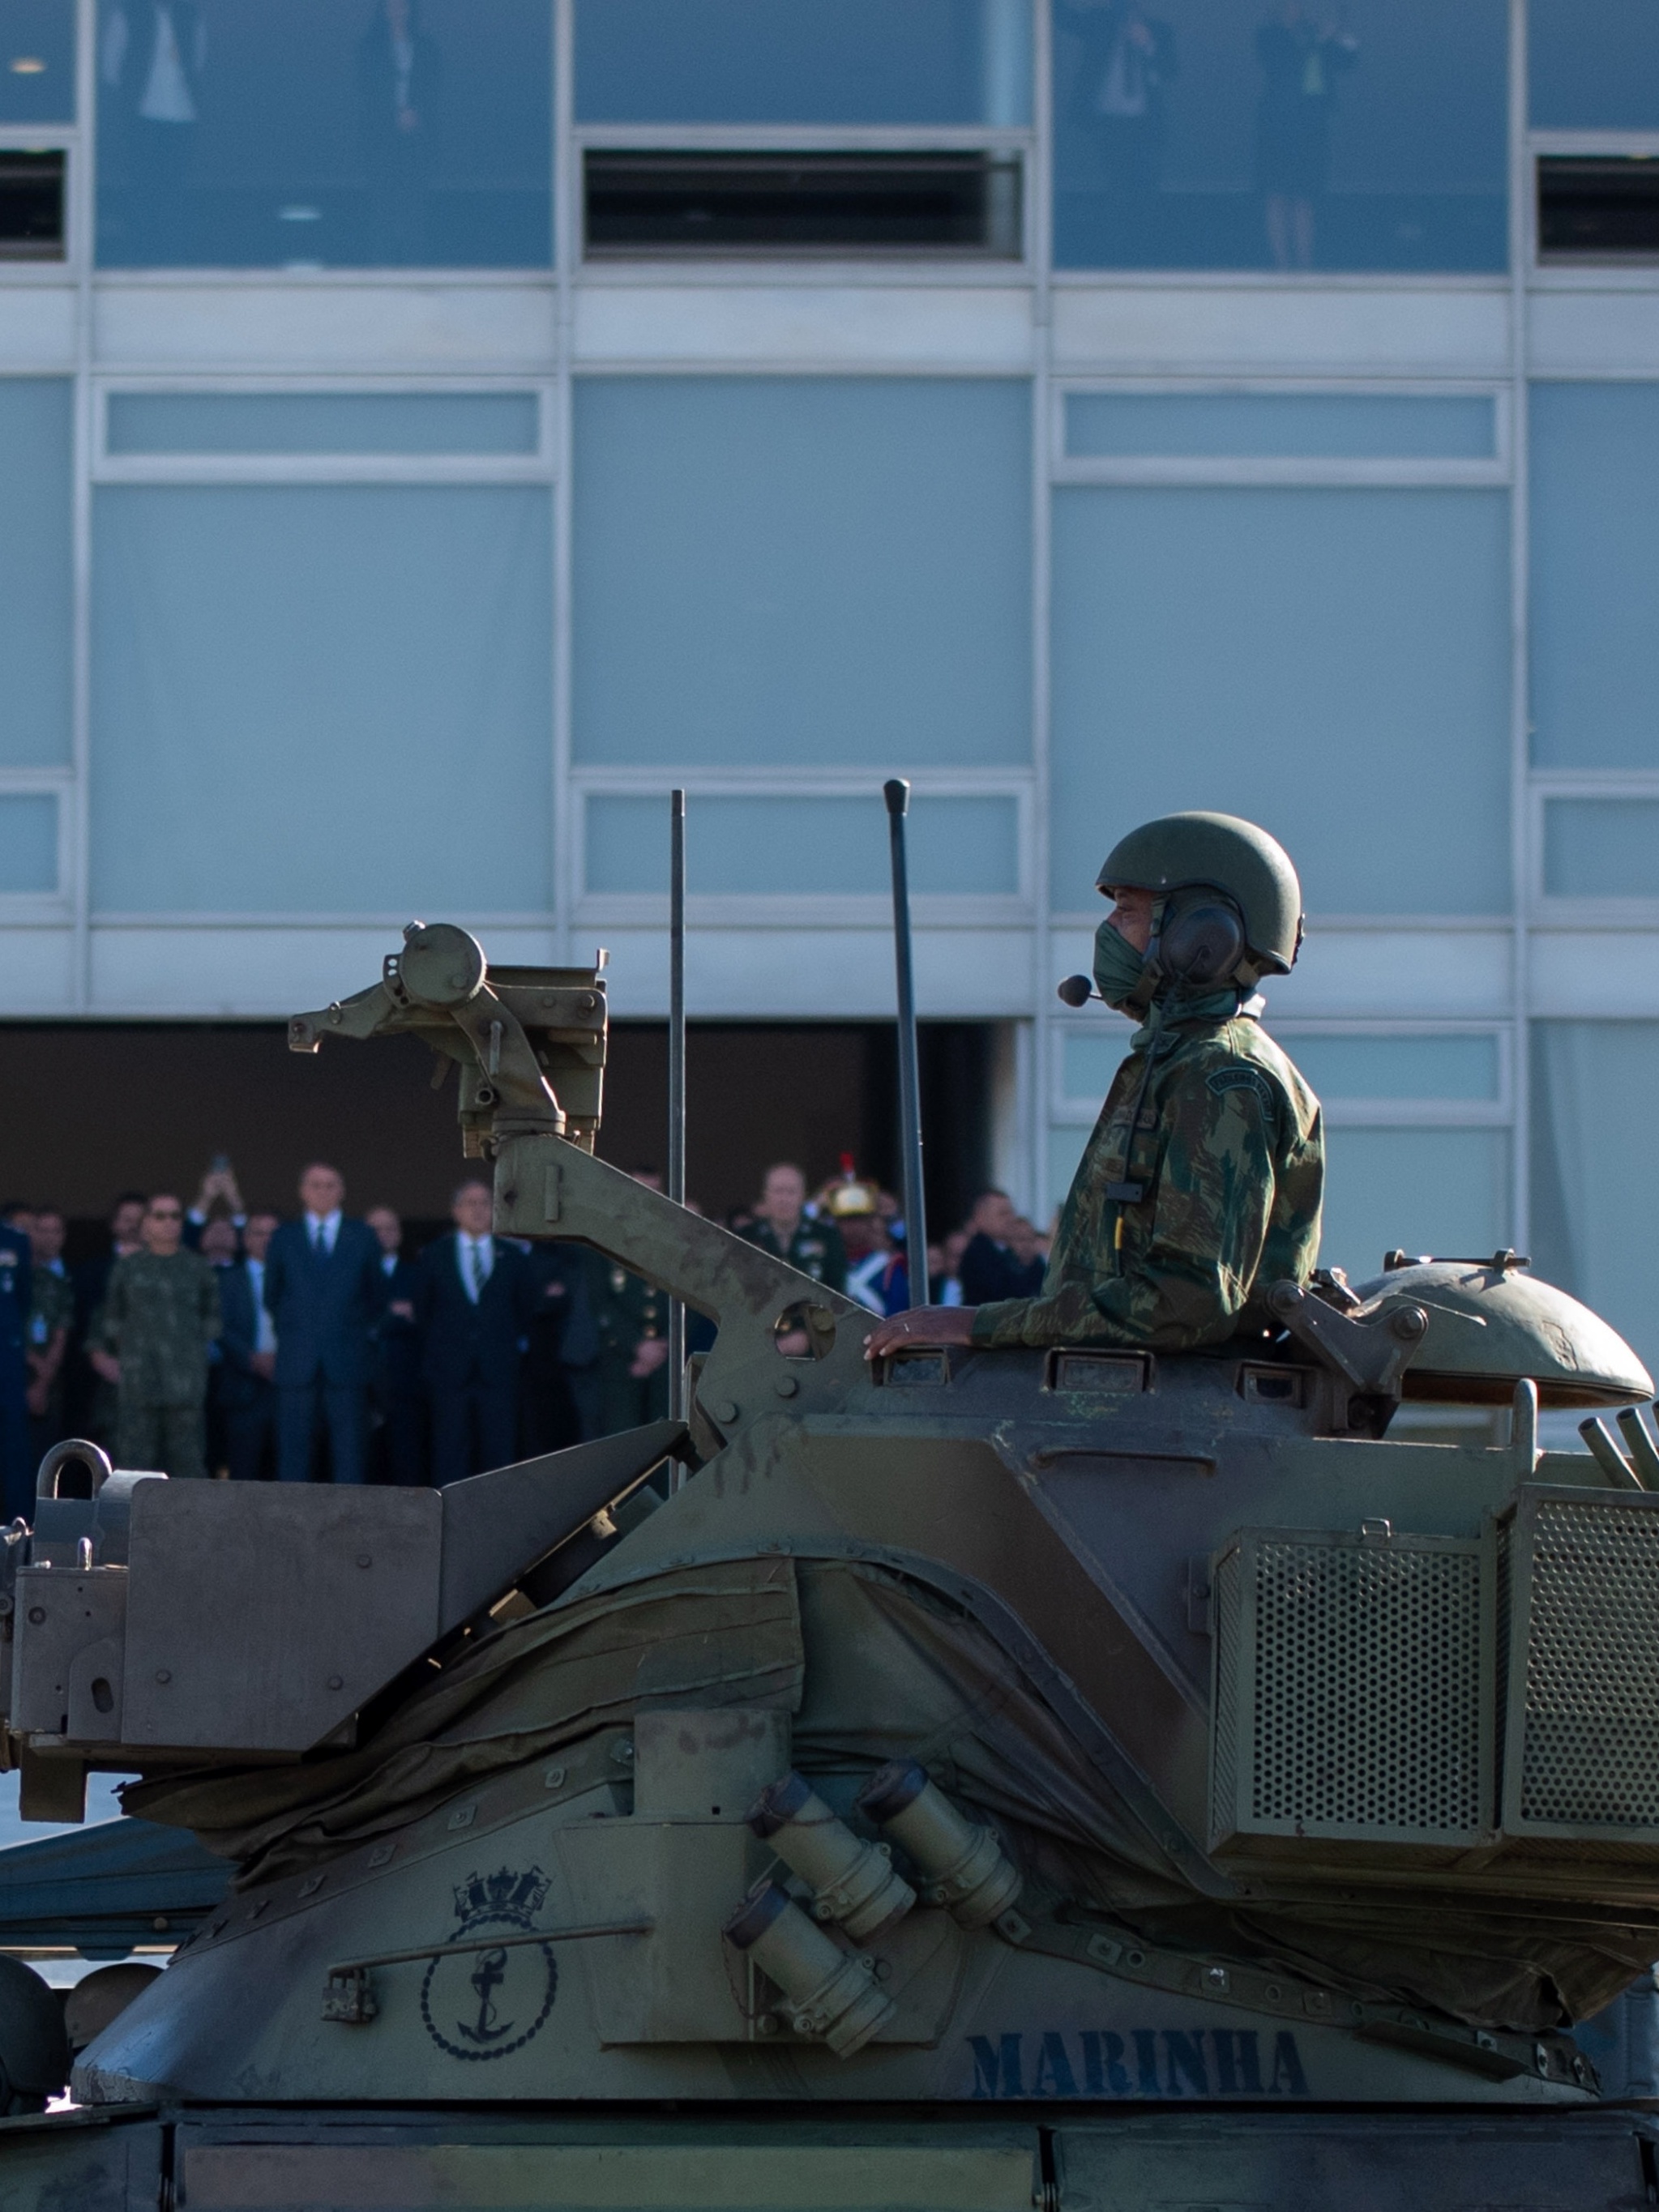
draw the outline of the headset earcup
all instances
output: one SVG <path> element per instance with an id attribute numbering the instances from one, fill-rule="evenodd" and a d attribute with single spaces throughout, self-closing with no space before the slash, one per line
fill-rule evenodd
<path id="1" fill-rule="evenodd" d="M 1189 987 L 1212 987 L 1231 978 L 1245 957 L 1246 947 L 1242 919 L 1229 902 L 1208 896 L 1166 917 L 1159 939 L 1159 967 L 1176 982 Z"/>

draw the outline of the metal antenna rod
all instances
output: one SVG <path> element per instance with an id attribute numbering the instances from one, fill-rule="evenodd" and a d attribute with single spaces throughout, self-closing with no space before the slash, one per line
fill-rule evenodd
<path id="1" fill-rule="evenodd" d="M 685 1138 L 686 1129 L 686 1042 L 684 993 L 685 805 L 684 789 L 676 788 L 671 792 L 671 949 L 668 1085 L 669 1125 L 667 1194 L 676 1204 L 684 1206 L 686 1194 Z M 685 1309 L 681 1300 L 670 1302 L 668 1320 L 669 1409 L 671 1419 L 684 1419 L 685 1413 Z M 677 1462 L 672 1480 L 677 1488 L 684 1475 Z"/>
<path id="2" fill-rule="evenodd" d="M 916 1016 L 915 1000 L 905 826 L 910 787 L 906 780 L 895 778 L 884 784 L 884 796 L 889 817 L 898 1012 L 898 1050 L 907 1272 L 911 1306 L 927 1304 L 929 1287 L 923 1177 Z"/>

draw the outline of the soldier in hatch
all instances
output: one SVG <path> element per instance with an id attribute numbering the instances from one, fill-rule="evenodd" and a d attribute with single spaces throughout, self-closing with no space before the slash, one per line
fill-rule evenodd
<path id="1" fill-rule="evenodd" d="M 174 1478 L 206 1477 L 204 1418 L 209 1347 L 220 1334 L 222 1323 L 216 1272 L 203 1255 L 182 1247 L 184 1210 L 178 1197 L 161 1195 L 149 1200 L 140 1231 L 143 1249 L 116 1261 L 102 1310 L 100 1371 L 117 1385 L 115 1461 L 122 1468 L 160 1470 Z"/>
<path id="2" fill-rule="evenodd" d="M 925 1308 L 889 1318 L 866 1339 L 871 1358 L 910 1343 L 1001 1346 L 1092 1343 L 1183 1352 L 1272 1330 L 1264 1294 L 1276 1280 L 1307 1281 L 1318 1253 L 1324 1151 L 1319 1103 L 1287 1055 L 1261 1030 L 1255 985 L 1264 974 L 1290 972 L 1302 940 L 1300 886 L 1287 854 L 1260 828 L 1223 814 L 1190 813 L 1162 817 L 1128 835 L 1109 854 L 1097 883 L 1115 905 L 1097 934 L 1093 973 L 1103 999 L 1141 1021 L 1107 1097 L 1065 1202 L 1041 1294 L 969 1309 Z"/>

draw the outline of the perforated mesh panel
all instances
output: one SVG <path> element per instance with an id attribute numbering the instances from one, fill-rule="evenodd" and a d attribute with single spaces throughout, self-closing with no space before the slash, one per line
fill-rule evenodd
<path id="1" fill-rule="evenodd" d="M 1483 1702 L 1491 1693 L 1480 1653 L 1481 1567 L 1478 1544 L 1399 1540 L 1378 1542 L 1248 1534 L 1219 1572 L 1213 1826 L 1217 1831 L 1455 1844 L 1480 1832 L 1485 1802 Z M 1227 1604 L 1225 1566 L 1237 1562 L 1237 1601 Z"/>
<path id="2" fill-rule="evenodd" d="M 1212 1777 L 1213 1829 L 1231 1827 L 1237 1791 L 1240 1583 L 1240 1560 L 1236 1551 L 1224 1556 L 1213 1577 L 1214 1631 L 1217 1640 L 1217 1666 Z"/>
<path id="3" fill-rule="evenodd" d="M 1511 1652 L 1511 1671 L 1522 1686 L 1518 1773 L 1511 1781 L 1512 1810 L 1519 1825 L 1534 1822 L 1547 1827 L 1659 1829 L 1659 1511 L 1613 1499 L 1545 1500 L 1506 1542 L 1510 1578 L 1525 1577 L 1525 1610 L 1514 1607 L 1523 1644 Z"/>

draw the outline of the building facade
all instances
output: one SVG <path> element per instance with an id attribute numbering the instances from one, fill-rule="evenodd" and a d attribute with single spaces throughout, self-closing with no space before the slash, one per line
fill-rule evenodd
<path id="1" fill-rule="evenodd" d="M 1648 0 L 1353 0 L 1332 21 L 1290 0 L 0 0 L 0 1012 L 16 1020 L 255 1017 L 325 1001 L 368 975 L 411 912 L 474 927 L 499 959 L 583 958 L 605 943 L 618 1016 L 664 1011 L 667 788 L 690 791 L 691 1012 L 708 1018 L 867 1020 L 891 1009 L 880 781 L 909 775 L 923 1012 L 998 1025 L 998 1164 L 1034 1209 L 1063 1190 L 1122 1039 L 1115 1018 L 1057 1005 L 1054 981 L 1087 963 L 1099 858 L 1122 827 L 1167 807 L 1222 806 L 1268 823 L 1303 867 L 1310 936 L 1270 1016 L 1328 1103 L 1333 1176 L 1327 1259 L 1370 1274 L 1385 1246 L 1472 1255 L 1514 1245 L 1659 1354 L 1659 1185 L 1643 1133 L 1659 1070 L 1659 22 Z"/>

